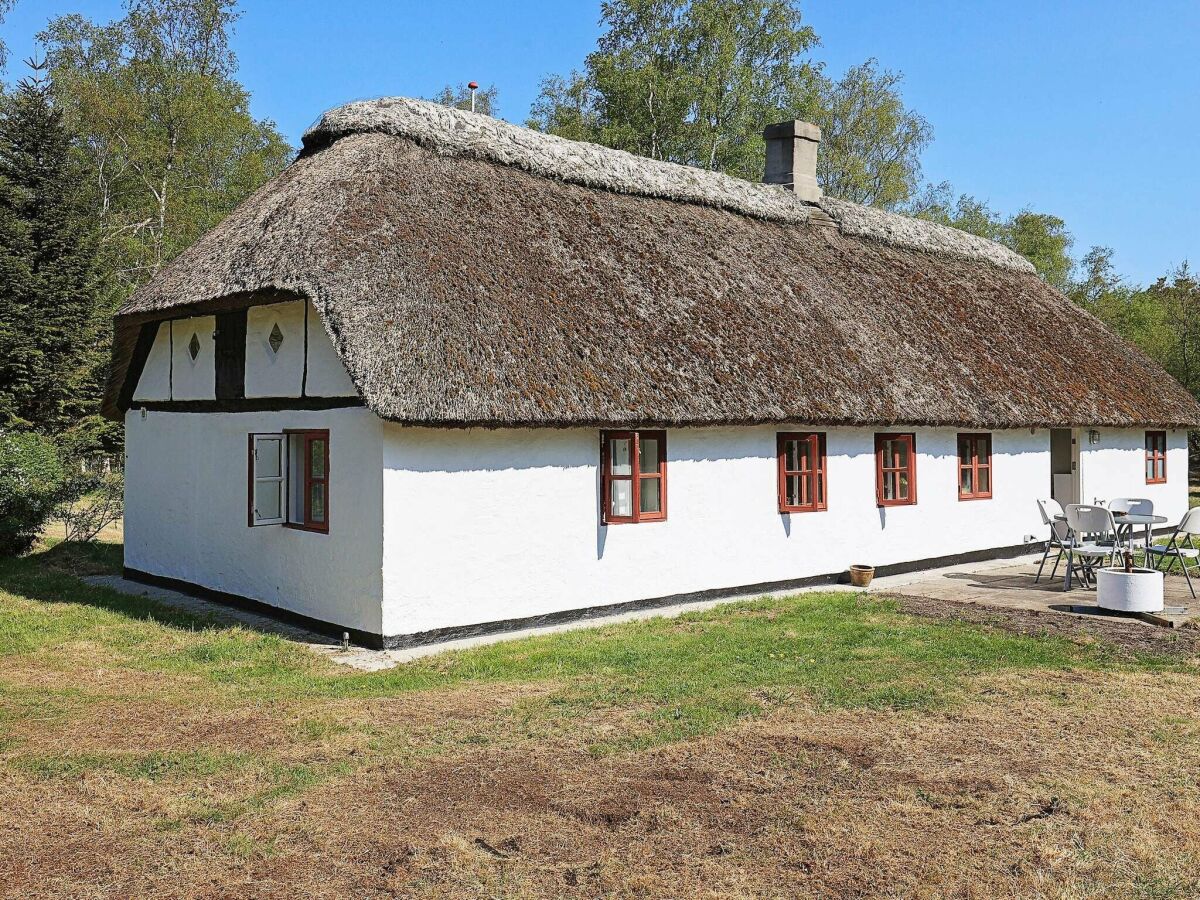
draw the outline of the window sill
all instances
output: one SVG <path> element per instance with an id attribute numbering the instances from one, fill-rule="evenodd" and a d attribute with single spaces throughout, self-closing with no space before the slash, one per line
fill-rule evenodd
<path id="1" fill-rule="evenodd" d="M 310 526 L 294 523 L 287 522 L 282 523 L 283 527 L 291 530 L 322 534 L 328 534 L 329 530 L 328 526 L 322 527 Z"/>
<path id="2" fill-rule="evenodd" d="M 992 494 L 981 495 L 959 495 L 959 502 L 968 502 L 993 499 Z"/>

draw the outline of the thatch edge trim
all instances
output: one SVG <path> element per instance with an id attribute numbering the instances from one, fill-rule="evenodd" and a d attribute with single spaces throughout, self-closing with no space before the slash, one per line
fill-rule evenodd
<path id="1" fill-rule="evenodd" d="M 312 153 L 347 134 L 382 133 L 406 138 L 441 155 L 468 157 L 522 169 L 533 174 L 601 190 L 710 206 L 785 224 L 805 224 L 811 219 L 810 207 L 785 188 L 742 180 L 715 172 L 638 156 L 627 152 L 538 132 L 483 115 L 411 98 L 395 97 L 349 103 L 327 111 L 303 135 L 304 153 Z M 1027 260 L 1000 244 L 949 227 L 832 198 L 824 198 L 816 205 L 834 220 L 842 232 L 902 248 L 954 256 L 1023 272 L 1035 271 Z"/>

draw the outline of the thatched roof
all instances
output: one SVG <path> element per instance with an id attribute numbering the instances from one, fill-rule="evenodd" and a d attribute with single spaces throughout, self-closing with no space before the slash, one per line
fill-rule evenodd
<path id="1" fill-rule="evenodd" d="M 120 311 L 106 409 L 114 414 L 139 326 L 146 321 L 258 301 L 277 292 L 311 299 L 366 404 L 384 419 L 427 425 L 685 425 L 784 422 L 1022 427 L 1068 425 L 1183 427 L 1200 423 L 1200 406 L 1157 366 L 1040 280 L 1025 261 L 999 245 L 947 228 L 832 199 L 808 207 L 788 191 L 539 134 L 483 116 L 398 98 L 354 104 L 327 113 L 307 135 L 301 157 L 135 294 Z"/>

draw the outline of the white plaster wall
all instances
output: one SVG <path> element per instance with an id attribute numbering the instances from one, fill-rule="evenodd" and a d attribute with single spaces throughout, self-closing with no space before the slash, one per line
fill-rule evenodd
<path id="1" fill-rule="evenodd" d="M 149 412 L 144 419 L 136 408 L 126 414 L 126 460 L 125 565 L 136 569 L 251 598 L 338 624 L 379 634 L 381 625 L 382 495 L 382 422 L 366 409 L 213 414 Z M 273 432 L 290 428 L 328 428 L 330 432 L 330 531 L 322 534 L 275 526 L 247 527 L 248 433 Z"/>
<path id="2" fill-rule="evenodd" d="M 246 397 L 320 397 L 354 397 L 357 392 L 322 325 L 320 318 L 310 303 L 298 300 L 249 308 L 247 312 L 247 336 L 245 381 Z M 276 323 L 284 337 L 278 353 L 272 352 L 268 339 Z M 306 315 L 307 319 L 307 372 L 305 368 Z"/>
<path id="3" fill-rule="evenodd" d="M 300 397 L 303 378 L 305 353 L 304 320 L 306 303 L 299 301 L 251 307 L 247 310 L 247 322 L 245 368 L 245 397 L 250 398 L 273 397 Z M 270 348 L 269 336 L 277 323 L 284 338 L 277 353 Z"/>
<path id="4" fill-rule="evenodd" d="M 315 309 L 309 303 L 308 310 L 308 369 L 306 383 L 306 395 L 312 397 L 334 397 L 357 396 L 358 393 L 344 366 Z"/>
<path id="5" fill-rule="evenodd" d="M 1099 441 L 1096 445 L 1088 444 L 1088 429 L 1080 431 L 1080 469 L 1081 501 L 1091 503 L 1098 499 L 1107 501 L 1119 497 L 1147 498 L 1154 502 L 1156 514 L 1166 516 L 1172 525 L 1177 524 L 1189 507 L 1188 485 L 1187 435 L 1185 431 L 1167 431 L 1167 482 L 1163 484 L 1145 484 L 1145 429 L 1098 429 Z"/>
<path id="6" fill-rule="evenodd" d="M 214 316 L 203 316 L 172 321 L 172 347 L 171 400 L 210 400 L 215 398 L 215 338 L 216 321 Z M 193 334 L 198 337 L 200 349 L 194 361 L 191 356 L 188 348 Z"/>
<path id="7" fill-rule="evenodd" d="M 171 326 L 169 321 L 158 325 L 154 341 L 133 396 L 134 401 L 160 401 L 170 399 L 171 377 Z"/>
<path id="8" fill-rule="evenodd" d="M 668 430 L 668 518 L 665 522 L 603 526 L 599 524 L 598 432 L 592 429 L 492 430 L 416 429 L 385 423 L 384 438 L 383 633 L 400 634 L 715 588 L 742 586 L 836 572 L 857 561 L 879 565 L 1018 544 L 1043 531 L 1034 500 L 1049 491 L 1049 432 L 1010 431 L 993 433 L 994 499 L 962 502 L 957 499 L 957 431 L 917 429 L 918 506 L 881 509 L 875 503 L 874 430 L 827 429 L 829 510 L 780 516 L 776 496 L 776 432 L 805 426 Z"/>

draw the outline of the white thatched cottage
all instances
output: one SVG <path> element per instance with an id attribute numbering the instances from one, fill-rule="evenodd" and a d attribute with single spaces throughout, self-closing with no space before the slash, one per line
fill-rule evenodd
<path id="1" fill-rule="evenodd" d="M 107 409 L 127 424 L 126 574 L 281 609 L 350 630 L 363 642 L 400 645 L 638 604 L 830 580 L 857 561 L 894 569 L 1013 552 L 1043 532 L 1034 499 L 1144 494 L 1172 519 L 1187 508 L 1186 427 L 1200 423 L 1198 404 L 1157 366 L 1038 279 L 1023 258 L 968 234 L 821 196 L 812 177 L 818 132 L 800 122 L 768 129 L 768 184 L 756 184 L 534 133 L 490 118 L 405 99 L 351 104 L 326 114 L 307 135 L 300 158 L 140 291 L 120 310 Z"/>

